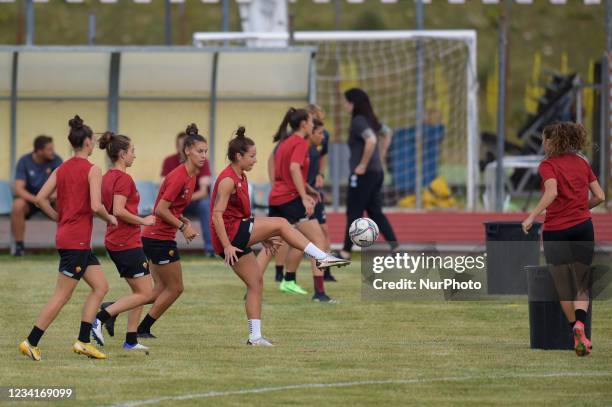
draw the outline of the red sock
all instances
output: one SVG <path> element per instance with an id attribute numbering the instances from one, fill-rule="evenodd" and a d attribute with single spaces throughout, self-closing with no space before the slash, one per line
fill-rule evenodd
<path id="1" fill-rule="evenodd" d="M 313 276 L 315 293 L 320 294 L 324 293 L 325 292 L 324 285 L 324 277 L 322 276 Z"/>

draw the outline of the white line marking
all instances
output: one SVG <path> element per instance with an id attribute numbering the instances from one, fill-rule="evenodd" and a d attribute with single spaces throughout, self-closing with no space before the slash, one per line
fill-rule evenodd
<path id="1" fill-rule="evenodd" d="M 204 393 L 187 394 L 180 396 L 170 396 L 144 400 L 136 400 L 119 403 L 108 406 L 109 407 L 133 407 L 151 404 L 155 404 L 166 401 L 177 401 L 238 395 L 263 393 L 284 391 L 288 390 L 322 388 L 338 388 L 365 385 L 410 384 L 415 384 L 448 381 L 466 381 L 480 379 L 510 379 L 533 378 L 576 377 L 612 376 L 612 372 L 558 372 L 554 373 L 526 374 L 504 375 L 470 376 L 464 376 L 433 378 L 420 378 L 400 380 L 382 380 L 360 381 L 329 383 L 318 383 L 256 388 L 228 391 L 212 391 Z"/>

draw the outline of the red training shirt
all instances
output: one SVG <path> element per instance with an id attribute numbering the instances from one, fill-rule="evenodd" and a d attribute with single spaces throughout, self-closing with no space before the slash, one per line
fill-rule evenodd
<path id="1" fill-rule="evenodd" d="M 544 190 L 544 182 L 549 179 L 556 178 L 558 195 L 546 210 L 544 230 L 550 231 L 567 229 L 592 218 L 588 207 L 589 193 L 589 184 L 597 180 L 587 160 L 579 154 L 569 153 L 544 159 L 539 166 L 542 190 Z"/>
<path id="2" fill-rule="evenodd" d="M 182 164 L 180 155 L 179 153 L 166 157 L 163 162 L 161 176 L 166 177 L 169 173 Z M 199 172 L 197 178 L 199 178 L 207 176 L 211 176 L 211 173 L 209 165 L 208 158 Z M 197 192 L 200 188 L 199 182 L 196 182 L 195 192 L 196 190 Z"/>
<path id="3" fill-rule="evenodd" d="M 90 200 L 90 187 L 88 178 L 89 172 L 93 164 L 83 157 L 72 157 L 59 166 L 56 173 L 56 179 L 58 223 L 56 235 L 56 249 L 79 250 L 91 250 L 91 243 L 93 216 Z"/>
<path id="4" fill-rule="evenodd" d="M 161 199 L 171 202 L 170 211 L 175 217 L 179 218 L 190 201 L 196 184 L 196 176 L 189 176 L 186 165 L 180 165 L 166 176 L 160 188 L 154 207 L 154 214 Z M 176 235 L 177 228 L 172 225 L 168 224 L 155 214 L 156 218 L 155 225 L 151 226 L 144 226 L 142 234 L 143 237 L 160 240 L 174 240 Z"/>
<path id="5" fill-rule="evenodd" d="M 299 196 L 298 192 L 291 176 L 290 167 L 290 163 L 298 163 L 301 167 L 302 177 L 305 186 L 307 179 L 310 161 L 309 154 L 310 145 L 308 141 L 298 134 L 295 133 L 279 144 L 274 156 L 275 162 L 274 164 L 275 178 L 272 189 L 269 196 L 269 204 L 276 206 L 284 204 L 293 200 Z"/>
<path id="6" fill-rule="evenodd" d="M 118 169 L 110 169 L 104 176 L 102 182 L 102 202 L 109 213 L 113 214 L 113 209 L 114 195 L 120 195 L 126 197 L 125 209 L 130 213 L 134 215 L 138 215 L 138 206 L 140 199 L 135 183 L 130 175 Z M 142 247 L 140 236 L 141 230 L 140 225 L 133 224 L 125 222 L 117 218 L 118 222 L 118 226 L 107 225 L 105 240 L 105 246 L 108 250 L 115 251 L 122 251 Z"/>
<path id="7" fill-rule="evenodd" d="M 230 195 L 226 209 L 223 214 L 223 218 L 227 235 L 230 241 L 234 240 L 242 220 L 251 217 L 250 199 L 248 191 L 248 181 L 245 173 L 243 173 L 242 177 L 238 176 L 229 164 L 219 175 L 214 185 L 211 200 L 211 213 L 213 212 L 219 183 L 226 178 L 230 178 L 234 183 L 235 192 Z M 219 254 L 223 252 L 223 247 L 217 234 L 211 215 L 210 220 L 210 226 L 212 234 L 212 241 L 215 252 Z"/>

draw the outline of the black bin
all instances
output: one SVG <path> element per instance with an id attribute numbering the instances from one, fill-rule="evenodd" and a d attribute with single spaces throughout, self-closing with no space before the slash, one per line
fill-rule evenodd
<path id="1" fill-rule="evenodd" d="M 569 350 L 574 348 L 573 336 L 568 321 L 563 312 L 558 300 L 550 301 L 557 296 L 554 284 L 547 266 L 525 266 L 528 282 L 528 294 L 530 337 L 530 348 L 535 349 L 558 350 Z M 591 338 L 591 323 L 592 305 L 591 301 L 587 314 L 587 320 L 585 326 L 585 330 L 587 337 Z"/>
<path id="2" fill-rule="evenodd" d="M 495 295 L 501 294 L 520 295 L 527 294 L 527 282 L 524 267 L 528 265 L 538 265 L 540 256 L 540 243 L 539 243 L 541 223 L 535 222 L 527 235 L 522 230 L 521 222 L 515 221 L 497 221 L 495 222 L 484 222 L 486 239 L 487 267 L 487 293 Z"/>

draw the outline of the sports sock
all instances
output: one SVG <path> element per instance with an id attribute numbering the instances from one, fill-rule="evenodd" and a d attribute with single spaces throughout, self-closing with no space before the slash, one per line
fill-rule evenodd
<path id="1" fill-rule="evenodd" d="M 329 277 L 331 276 L 331 272 L 330 267 L 326 267 L 322 269 L 324 273 L 324 277 Z"/>
<path id="2" fill-rule="evenodd" d="M 249 340 L 255 340 L 261 337 L 261 320 L 259 319 L 249 319 L 248 321 L 249 335 Z"/>
<path id="3" fill-rule="evenodd" d="M 24 249 L 24 242 L 22 241 L 16 241 L 15 244 L 17 248 Z"/>
<path id="4" fill-rule="evenodd" d="M 135 345 L 138 343 L 137 336 L 137 332 L 127 332 L 126 335 L 125 342 L 130 345 Z"/>
<path id="5" fill-rule="evenodd" d="M 575 312 L 575 316 L 576 320 L 581 322 L 586 325 L 587 313 L 585 310 L 580 309 L 576 309 Z"/>
<path id="6" fill-rule="evenodd" d="M 90 339 L 92 324 L 88 322 L 81 321 L 80 330 L 78 338 L 79 341 L 85 343 L 90 343 Z"/>
<path id="7" fill-rule="evenodd" d="M 35 347 L 37 346 L 39 341 L 44 333 L 44 330 L 42 330 L 36 326 L 33 326 L 32 330 L 27 339 L 30 345 Z"/>
<path id="8" fill-rule="evenodd" d="M 105 323 L 107 320 L 111 318 L 111 316 L 106 310 L 105 308 L 98 313 L 96 317 L 101 323 Z"/>
<path id="9" fill-rule="evenodd" d="M 321 260 L 325 258 L 326 257 L 326 253 L 321 250 L 313 244 L 310 241 L 304 250 L 305 253 L 311 257 L 317 260 Z"/>
<path id="10" fill-rule="evenodd" d="M 138 327 L 137 330 L 138 333 L 150 333 L 150 330 L 152 326 L 156 321 L 156 319 L 151 316 L 149 315 L 151 314 L 147 314 L 141 322 Z"/>
<path id="11" fill-rule="evenodd" d="M 276 272 L 276 276 L 282 276 L 283 274 L 284 269 L 284 265 L 277 265 L 275 266 Z"/>
<path id="12" fill-rule="evenodd" d="M 284 280 L 287 281 L 296 281 L 296 272 L 292 272 L 286 271 L 284 275 Z"/>
<path id="13" fill-rule="evenodd" d="M 324 284 L 324 277 L 322 276 L 313 276 L 315 293 L 317 294 L 321 294 L 325 293 Z"/>

